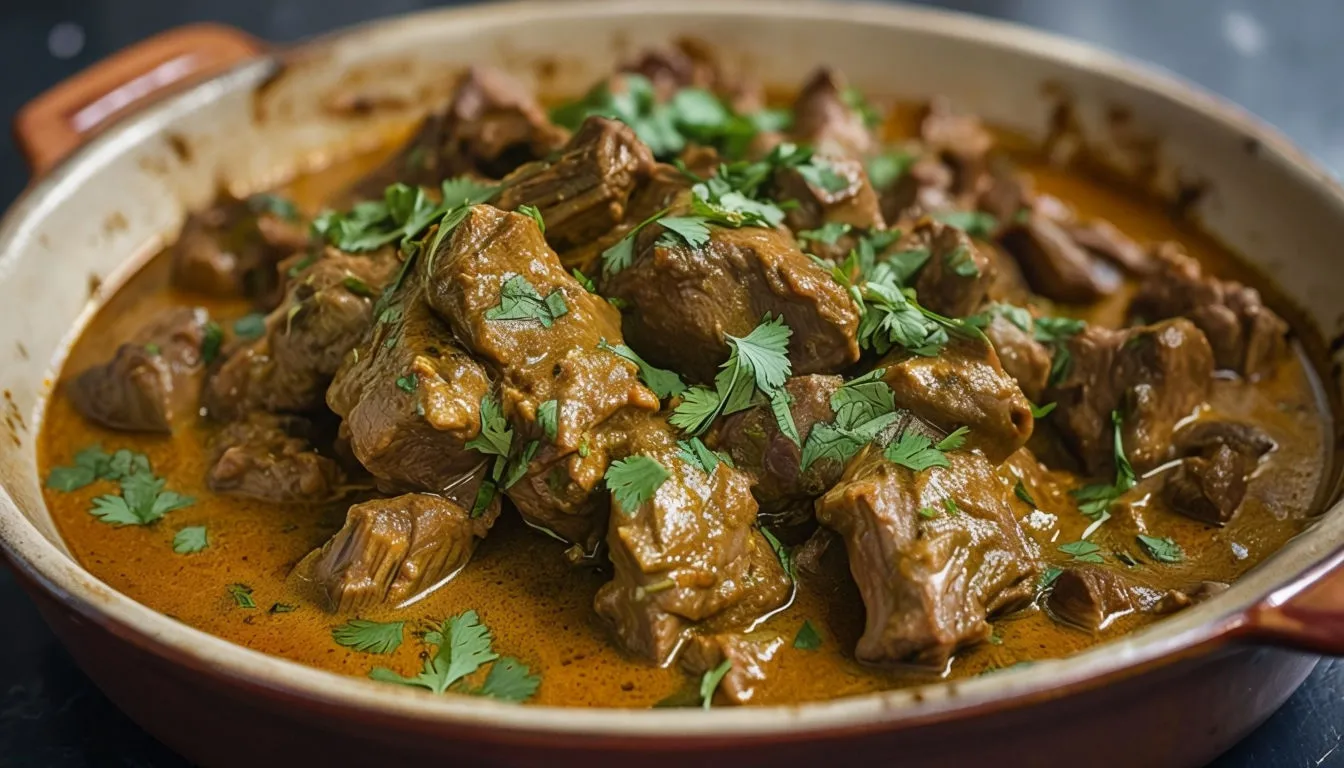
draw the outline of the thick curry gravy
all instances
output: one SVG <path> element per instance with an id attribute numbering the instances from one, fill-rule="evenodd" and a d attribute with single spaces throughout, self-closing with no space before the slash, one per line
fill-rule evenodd
<path id="1" fill-rule="evenodd" d="M 169 438 L 101 429 L 80 416 L 58 387 L 48 407 L 41 439 L 41 470 L 70 463 L 75 453 L 92 443 L 144 452 L 171 489 L 196 497 L 196 503 L 148 527 L 110 527 L 87 513 L 94 496 L 115 490 L 106 480 L 72 493 L 45 490 L 47 503 L 68 546 L 82 564 L 111 587 L 186 624 L 248 647 L 332 671 L 363 677 L 376 665 L 413 675 L 427 648 L 411 633 L 392 656 L 367 655 L 332 643 L 331 629 L 345 620 L 316 606 L 294 567 L 340 528 L 348 502 L 316 507 L 275 505 L 211 493 L 204 485 L 211 423 L 204 421 Z M 543 678 L 534 704 L 645 708 L 692 685 L 677 667 L 662 669 L 630 661 L 615 647 L 592 608 L 593 595 L 608 576 L 566 564 L 563 544 L 531 531 L 507 509 L 466 567 L 451 583 L 407 609 L 364 612 L 362 618 L 405 621 L 418 632 L 447 616 L 474 608 L 495 636 L 495 651 L 520 658 Z M 1306 526 L 1330 464 L 1330 415 L 1313 370 L 1297 354 L 1255 385 L 1232 379 L 1216 381 L 1210 407 L 1256 423 L 1278 443 L 1277 452 L 1255 473 L 1244 505 L 1229 526 L 1217 530 L 1164 509 L 1155 494 L 1133 505 L 1133 515 L 1152 520 L 1186 551 L 1183 564 L 1130 568 L 1134 581 L 1160 592 L 1205 580 L 1231 582 Z M 793 603 L 759 627 L 787 638 L 779 670 L 753 703 L 774 704 L 839 697 L 935 680 L 940 672 L 908 668 L 878 668 L 856 662 L 852 651 L 863 628 L 864 607 L 848 572 L 844 548 L 836 544 L 824 555 L 820 574 L 801 574 Z M 208 303 L 170 287 L 166 259 L 153 260 L 112 297 L 74 344 L 62 378 L 100 361 L 150 317 L 169 306 L 204 306 L 223 323 L 250 311 L 244 301 Z M 952 677 L 972 676 L 1029 660 L 1067 656 L 1156 620 L 1152 614 L 1136 613 L 1121 617 L 1096 634 L 1062 625 L 1035 608 L 997 620 L 992 641 L 961 651 L 945 673 Z M 1169 219 L 1159 206 L 1063 169 L 1027 164 L 1040 189 L 1066 200 L 1085 216 L 1103 216 L 1140 242 L 1176 239 L 1215 273 L 1232 257 L 1210 240 Z M 316 210 L 332 191 L 370 166 L 366 158 L 292 184 L 288 190 L 304 209 Z M 1037 499 L 1043 512 L 1059 516 L 1058 537 L 1040 544 L 1047 561 L 1064 562 L 1054 544 L 1076 540 L 1088 523 L 1063 494 Z M 172 553 L 173 533 L 188 525 L 207 525 L 211 546 L 186 557 Z M 1120 520 L 1092 537 L 1105 548 L 1133 549 L 1133 531 Z M 815 652 L 795 649 L 790 642 L 806 619 L 820 630 L 824 642 Z M 256 609 L 240 608 L 227 590 L 232 583 L 251 586 Z M 1120 321 L 1119 308 L 1100 307 L 1083 318 L 1112 326 Z M 1061 489 L 1078 484 L 1060 473 Z M 296 608 L 274 613 L 276 603 Z"/>

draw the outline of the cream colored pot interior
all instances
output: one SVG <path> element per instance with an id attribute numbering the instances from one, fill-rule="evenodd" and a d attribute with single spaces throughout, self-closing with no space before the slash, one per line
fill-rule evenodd
<path id="1" fill-rule="evenodd" d="M 109 591 L 68 559 L 42 500 L 34 450 L 43 402 L 68 344 L 96 307 L 156 246 L 173 237 L 187 210 L 207 204 L 220 183 L 239 190 L 257 189 L 296 169 L 373 140 L 392 122 L 405 123 L 411 111 L 350 119 L 326 109 L 338 95 L 399 93 L 417 99 L 446 92 L 454 69 L 474 61 L 500 65 L 555 91 L 576 93 L 629 52 L 682 34 L 706 39 L 771 83 L 796 84 L 819 62 L 835 65 L 866 92 L 912 98 L 946 93 L 960 107 L 1032 137 L 1044 137 L 1060 91 L 1071 94 L 1087 134 L 1118 163 L 1133 162 L 1109 134 L 1107 116 L 1118 106 L 1130 111 L 1130 132 L 1160 138 L 1162 182 L 1170 190 L 1178 180 L 1203 182 L 1209 190 L 1195 209 L 1210 230 L 1272 275 L 1331 337 L 1344 329 L 1344 270 L 1337 268 L 1344 199 L 1337 186 L 1284 143 L 1232 109 L 1112 57 L 1038 33 L 964 17 L 900 8 L 818 3 L 680 0 L 674 3 L 530 3 L 427 13 L 337 35 L 294 51 L 282 68 L 271 61 L 258 61 L 125 120 L 33 187 L 0 224 L 0 380 L 8 434 L 0 443 L 0 540 L 25 570 L 89 614 L 126 627 L 240 677 L 262 674 L 346 705 L 404 712 L 408 717 L 488 718 L 495 725 L 565 729 L 620 727 L 628 732 L 768 730 L 897 716 L 893 703 L 924 714 L 1068 682 L 1156 656 L 1197 639 L 1344 542 L 1344 524 L 1335 513 L 1221 598 L 1143 632 L 1076 658 L 961 684 L 955 701 L 933 687 L 915 701 L 907 691 L 796 708 L 767 719 L 759 711 L 602 713 L 458 703 L 332 675 L 241 649 L 184 627 Z"/>

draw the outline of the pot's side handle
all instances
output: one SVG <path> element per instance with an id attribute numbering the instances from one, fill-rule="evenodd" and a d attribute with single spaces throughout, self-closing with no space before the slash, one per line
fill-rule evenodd
<path id="1" fill-rule="evenodd" d="M 175 28 L 126 48 L 51 88 L 21 108 L 14 120 L 14 136 L 34 175 L 41 175 L 83 143 L 92 134 L 126 112 L 174 86 L 219 72 L 263 52 L 264 44 L 241 30 L 217 24 L 198 24 Z"/>
<path id="2" fill-rule="evenodd" d="M 1271 595 L 1248 613 L 1246 630 L 1253 639 L 1323 655 L 1344 656 L 1344 551 L 1340 551 L 1296 583 Z"/>

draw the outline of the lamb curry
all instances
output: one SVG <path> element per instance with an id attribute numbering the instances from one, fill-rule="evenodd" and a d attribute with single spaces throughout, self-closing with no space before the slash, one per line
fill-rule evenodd
<path id="1" fill-rule="evenodd" d="M 501 72 L 474 66 L 403 146 L 247 199 L 225 199 L 188 219 L 178 239 L 110 298 L 73 347 L 45 417 L 41 448 L 47 501 L 71 551 L 96 577 L 156 610 L 227 640 L 313 666 L 431 692 L 543 704 L 640 708 L 799 703 L 972 675 L 1080 652 L 1214 595 L 1308 524 L 1331 461 L 1330 409 L 1291 329 L 1223 249 L 1140 195 L 1016 150 L 950 104 L 878 107 L 823 67 L 784 102 L 687 44 L 643 53 L 579 98 L 549 106 Z"/>

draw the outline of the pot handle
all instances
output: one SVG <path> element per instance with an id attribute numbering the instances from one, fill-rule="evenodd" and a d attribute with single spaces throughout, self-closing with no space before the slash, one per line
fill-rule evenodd
<path id="1" fill-rule="evenodd" d="M 265 45 L 243 31 L 217 24 L 194 24 L 171 29 L 126 48 L 59 83 L 22 107 L 14 119 L 14 136 L 34 175 L 41 175 L 85 142 L 90 136 L 116 119 L 174 86 L 215 74 L 262 53 Z"/>
<path id="2" fill-rule="evenodd" d="M 1295 583 L 1272 594 L 1249 612 L 1247 628 L 1253 639 L 1323 655 L 1344 656 L 1344 551 L 1340 551 Z"/>

